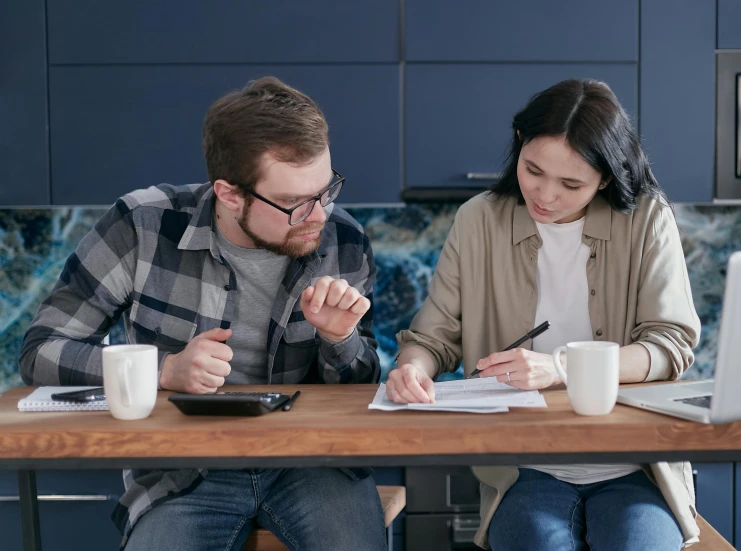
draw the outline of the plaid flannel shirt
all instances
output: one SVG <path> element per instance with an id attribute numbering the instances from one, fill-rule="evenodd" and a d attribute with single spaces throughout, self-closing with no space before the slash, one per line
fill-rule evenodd
<path id="1" fill-rule="evenodd" d="M 119 199 L 79 244 L 69 259 L 50 296 L 42 303 L 24 339 L 19 361 L 23 381 L 35 385 L 102 385 L 102 340 L 123 315 L 128 343 L 153 344 L 159 349 L 159 369 L 167 354 L 180 352 L 193 336 L 216 327 L 230 328 L 237 298 L 236 275 L 220 253 L 213 228 L 214 194 L 210 183 L 177 187 L 162 185 L 134 192 Z M 313 383 L 377 383 L 381 373 L 371 326 L 375 267 L 370 243 L 361 226 L 346 212 L 333 204 L 326 208 L 328 216 L 318 251 L 290 262 L 274 303 L 267 337 L 269 382 L 274 384 Z M 298 298 L 305 288 L 324 275 L 345 279 L 372 302 L 352 336 L 338 344 L 320 338 L 301 312 Z M 137 470 L 123 472 L 126 490 L 114 512 L 113 519 L 124 535 L 123 546 L 137 519 L 160 502 L 195 489 L 207 471 L 197 469 Z M 370 470 L 353 470 L 350 476 L 367 476 Z"/>

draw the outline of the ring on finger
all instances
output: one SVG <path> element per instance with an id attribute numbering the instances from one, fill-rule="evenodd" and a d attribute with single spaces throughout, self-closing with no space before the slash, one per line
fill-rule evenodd
<path id="1" fill-rule="evenodd" d="M 511 382 L 510 372 L 508 372 L 506 373 L 507 377 L 507 381 L 510 382 Z"/>

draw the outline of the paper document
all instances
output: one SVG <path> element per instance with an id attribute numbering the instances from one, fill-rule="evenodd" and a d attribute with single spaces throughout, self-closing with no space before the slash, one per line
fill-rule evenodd
<path id="1" fill-rule="evenodd" d="M 418 403 L 408 404 L 398 404 L 386 398 L 386 385 L 382 383 L 379 388 L 369 408 L 387 411 L 406 410 L 449 411 L 479 413 L 489 413 L 506 412 L 511 407 L 548 407 L 541 393 L 536 390 L 521 390 L 502 383 L 485 378 L 472 379 L 434 383 L 435 393 L 435 404 Z"/>

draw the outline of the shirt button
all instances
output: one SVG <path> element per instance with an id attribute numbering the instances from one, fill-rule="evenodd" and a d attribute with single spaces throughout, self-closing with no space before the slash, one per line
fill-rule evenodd
<path id="1" fill-rule="evenodd" d="M 230 285 L 226 284 L 227 285 L 223 285 L 225 286 L 223 287 L 225 291 L 230 291 L 231 288 Z"/>
<path id="2" fill-rule="evenodd" d="M 596 258 L 596 253 L 592 252 L 590 255 L 591 260 L 592 259 Z"/>
<path id="3" fill-rule="evenodd" d="M 601 329 L 598 329 L 596 332 L 596 336 L 602 336 L 603 333 Z"/>
<path id="4" fill-rule="evenodd" d="M 155 328 L 154 332 L 158 337 L 161 333 L 161 329 L 159 326 Z"/>
<path id="5" fill-rule="evenodd" d="M 596 291 L 594 290 L 595 289 L 591 290 L 591 295 L 594 296 L 596 295 Z"/>

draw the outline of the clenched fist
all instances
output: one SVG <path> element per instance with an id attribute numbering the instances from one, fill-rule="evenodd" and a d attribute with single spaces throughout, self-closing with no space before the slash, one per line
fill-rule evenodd
<path id="1" fill-rule="evenodd" d="M 215 328 L 198 335 L 189 342 L 184 350 L 177 354 L 170 354 L 165 358 L 160 378 L 160 385 L 163 389 L 194 394 L 200 394 L 213 393 L 225 383 L 225 377 L 229 375 L 231 368 L 228 362 L 232 359 L 233 353 L 230 347 L 223 343 L 232 335 L 232 329 Z"/>
<path id="2" fill-rule="evenodd" d="M 328 276 L 323 276 L 312 286 L 307 287 L 301 295 L 300 306 L 307 321 L 316 328 L 320 335 L 331 342 L 339 342 L 350 336 L 360 320 L 370 307 L 370 301 L 343 279 L 334 279 Z"/>

